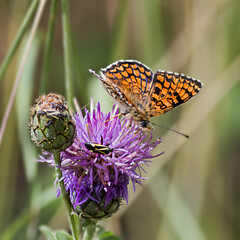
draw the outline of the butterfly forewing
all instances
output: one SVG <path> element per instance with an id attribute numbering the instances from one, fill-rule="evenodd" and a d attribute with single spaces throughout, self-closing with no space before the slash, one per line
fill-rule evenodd
<path id="1" fill-rule="evenodd" d="M 151 98 L 149 106 L 149 117 L 159 116 L 169 111 L 187 101 L 194 96 L 201 90 L 202 84 L 199 80 L 186 76 L 182 74 L 174 73 L 163 71 L 157 71 L 154 75 L 153 82 L 154 86 L 151 92 Z"/>
<path id="2" fill-rule="evenodd" d="M 127 60 L 125 61 L 119 61 L 110 65 L 106 68 L 101 70 L 102 73 L 105 77 L 107 83 L 116 88 L 117 88 L 128 101 L 137 99 L 141 101 L 149 98 L 149 88 L 150 90 L 153 75 L 150 69 L 144 65 L 136 61 Z"/>

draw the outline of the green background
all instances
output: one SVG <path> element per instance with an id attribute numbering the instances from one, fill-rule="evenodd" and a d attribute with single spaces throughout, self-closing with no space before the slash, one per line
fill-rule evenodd
<path id="1" fill-rule="evenodd" d="M 129 193 L 129 204 L 124 204 L 116 215 L 109 219 L 101 222 L 108 229 L 127 240 L 203 240 L 208 239 L 215 240 L 240 239 L 240 105 L 240 0 L 111 0 L 79 0 L 69 2 L 72 30 L 74 95 L 78 100 L 81 107 L 87 105 L 91 98 L 101 102 L 102 109 L 106 112 L 112 108 L 112 100 L 107 94 L 97 79 L 88 72 L 89 68 L 97 71 L 115 61 L 121 59 L 135 59 L 150 67 L 154 71 L 159 69 L 182 73 L 201 80 L 205 84 L 200 94 L 182 106 L 165 115 L 152 119 L 154 123 L 173 128 L 190 135 L 190 139 L 186 139 L 178 134 L 156 127 L 154 137 L 163 136 L 163 143 L 154 151 L 155 155 L 164 149 L 164 155 L 154 159 L 147 170 L 149 179 L 133 193 L 131 187 Z M 51 1 L 47 1 L 38 30 L 33 42 L 0 149 L 0 239 L 44 239 L 39 230 L 40 224 L 45 224 L 54 229 L 69 229 L 64 207 L 60 198 L 56 199 L 54 184 L 54 172 L 52 168 L 34 161 L 38 156 L 37 150 L 30 140 L 27 127 L 29 108 L 40 93 L 56 92 L 65 95 L 64 58 L 63 54 L 61 8 L 58 3 L 53 36 L 49 69 L 46 86 L 42 87 L 42 75 L 50 6 Z M 0 0 L 0 62 L 2 62 L 8 51 L 31 2 L 22 0 Z M 26 35 L 0 83 L 0 124 L 3 117 L 15 79 L 27 37 Z M 30 30 L 31 21 L 26 33 Z"/>

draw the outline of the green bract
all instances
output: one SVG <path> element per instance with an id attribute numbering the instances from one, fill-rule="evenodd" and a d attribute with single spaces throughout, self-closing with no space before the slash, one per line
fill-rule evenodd
<path id="1" fill-rule="evenodd" d="M 43 149 L 50 152 L 61 151 L 69 147 L 73 143 L 75 135 L 75 125 L 72 119 L 72 117 L 67 107 L 65 100 L 62 96 L 55 94 L 49 94 L 39 97 L 36 101 L 36 103 L 31 110 L 30 121 L 30 133 L 32 141 L 38 146 Z"/>
<path id="2" fill-rule="evenodd" d="M 90 198 L 86 201 L 80 206 L 77 206 L 76 209 L 77 212 L 80 213 L 81 217 L 87 219 L 96 219 L 100 220 L 101 219 L 110 217 L 112 214 L 116 213 L 116 212 L 121 204 L 122 200 L 122 198 L 117 198 L 111 199 L 106 205 L 105 198 L 105 194 L 106 194 L 104 190 L 102 190 L 100 194 L 101 194 L 101 201 L 99 202 L 95 201 Z M 93 193 L 93 197 L 96 198 L 97 198 L 96 193 Z"/>

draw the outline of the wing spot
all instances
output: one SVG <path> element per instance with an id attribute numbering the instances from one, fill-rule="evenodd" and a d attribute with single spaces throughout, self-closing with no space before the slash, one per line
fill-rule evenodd
<path id="1" fill-rule="evenodd" d="M 117 69 L 115 68 L 111 69 L 108 70 L 113 73 L 117 72 Z"/>
<path id="2" fill-rule="evenodd" d="M 155 86 L 154 93 L 155 94 L 159 95 L 160 91 L 160 88 L 156 87 Z"/>
<path id="3" fill-rule="evenodd" d="M 134 70 L 134 75 L 136 76 L 140 76 L 140 74 L 138 70 Z"/>
<path id="4" fill-rule="evenodd" d="M 167 88 L 171 87 L 170 86 L 170 82 L 166 81 L 164 83 L 164 87 Z"/>
<path id="5" fill-rule="evenodd" d="M 191 86 L 189 86 L 188 89 L 189 92 L 192 92 L 193 91 L 193 87 Z"/>
<path id="6" fill-rule="evenodd" d="M 119 73 L 116 73 L 115 76 L 116 78 L 121 79 L 122 77 L 123 76 Z"/>
<path id="7" fill-rule="evenodd" d="M 177 84 L 179 80 L 179 78 L 173 77 L 172 79 L 174 84 L 177 85 Z"/>
<path id="8" fill-rule="evenodd" d="M 131 68 L 126 68 L 126 71 L 130 74 L 134 73 L 133 72 Z"/>
<path id="9" fill-rule="evenodd" d="M 179 95 L 182 99 L 182 97 L 185 93 L 185 91 L 186 90 L 182 89 L 179 94 Z"/>
<path id="10" fill-rule="evenodd" d="M 145 71 L 146 70 L 142 67 L 139 67 L 139 69 L 143 74 Z"/>
<path id="11" fill-rule="evenodd" d="M 146 71 L 146 74 L 148 77 L 152 75 L 152 72 L 150 71 Z"/>
<path id="12" fill-rule="evenodd" d="M 120 71 L 124 71 L 124 70 L 123 66 L 120 66 L 115 68 Z"/>
<path id="13" fill-rule="evenodd" d="M 107 73 L 108 78 L 114 78 L 114 75 L 111 73 Z"/>
<path id="14" fill-rule="evenodd" d="M 141 74 L 141 77 L 144 81 L 146 78 L 147 77 L 143 74 Z"/>
<path id="15" fill-rule="evenodd" d="M 188 89 L 189 84 L 185 83 L 184 84 L 183 88 L 186 89 Z"/>
<path id="16" fill-rule="evenodd" d="M 124 77 L 128 77 L 128 75 L 127 71 L 123 71 L 122 74 Z"/>

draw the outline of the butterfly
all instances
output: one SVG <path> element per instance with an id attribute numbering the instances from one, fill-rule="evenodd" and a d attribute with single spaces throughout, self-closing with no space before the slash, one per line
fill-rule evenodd
<path id="1" fill-rule="evenodd" d="M 102 68 L 99 76 L 94 70 L 88 70 L 100 80 L 107 91 L 115 100 L 119 104 L 123 114 L 132 117 L 135 122 L 139 123 L 143 130 L 151 129 L 150 118 L 162 115 L 166 113 L 187 101 L 199 92 L 203 85 L 199 80 L 186 76 L 182 74 L 159 70 L 158 70 L 153 74 L 152 70 L 140 62 L 135 60 L 120 60 L 104 68 Z"/>

